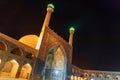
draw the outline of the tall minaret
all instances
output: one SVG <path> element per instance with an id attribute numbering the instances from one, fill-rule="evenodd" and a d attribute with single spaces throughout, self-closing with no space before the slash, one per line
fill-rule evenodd
<path id="1" fill-rule="evenodd" d="M 69 30 L 70 34 L 69 39 L 69 43 L 72 47 L 73 39 L 73 35 L 75 30 L 72 26 Z"/>
<path id="2" fill-rule="evenodd" d="M 52 4 L 48 4 L 47 9 L 46 17 L 45 18 L 42 28 L 41 32 L 39 36 L 37 46 L 36 44 L 36 49 L 39 50 L 44 33 L 45 29 L 45 28 L 49 26 L 49 24 L 52 12 L 54 11 L 54 5 Z"/>

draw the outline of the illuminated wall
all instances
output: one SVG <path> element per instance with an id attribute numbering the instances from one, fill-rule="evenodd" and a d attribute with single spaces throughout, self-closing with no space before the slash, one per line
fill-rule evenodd
<path id="1" fill-rule="evenodd" d="M 34 49 L 23 44 L 16 40 L 1 33 L 0 34 L 0 61 L 1 59 L 0 66 L 0 79 L 4 77 L 5 78 L 17 78 L 21 77 L 21 72 L 24 70 L 26 70 L 24 74 L 27 76 L 21 78 L 28 79 L 29 79 L 32 71 L 33 70 L 32 68 L 34 64 L 34 57 L 31 56 L 35 54 L 33 53 L 37 53 L 38 52 Z M 28 65 L 29 63 L 29 67 Z"/>
<path id="2" fill-rule="evenodd" d="M 57 79 L 58 80 L 63 80 L 64 78 L 65 73 L 64 72 L 66 69 L 67 68 L 63 65 L 66 65 L 64 60 L 64 56 L 60 48 L 56 47 L 53 48 L 49 51 L 47 56 L 45 65 L 45 69 L 44 74 L 45 72 L 44 76 L 45 75 L 43 79 L 44 80 L 50 79 L 51 80 Z"/>

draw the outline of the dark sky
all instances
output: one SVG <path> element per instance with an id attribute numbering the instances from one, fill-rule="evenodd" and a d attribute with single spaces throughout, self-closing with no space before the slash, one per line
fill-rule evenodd
<path id="1" fill-rule="evenodd" d="M 69 27 L 73 26 L 77 29 L 74 35 L 74 40 L 73 45 L 74 49 L 73 54 L 73 64 L 80 67 L 80 68 L 87 69 L 101 70 L 116 71 L 120 71 L 120 1 L 118 0 L 0 0 L 0 31 L 5 34 L 10 36 L 16 39 L 18 39 L 24 35 L 29 34 L 35 34 L 39 35 L 46 13 L 46 7 L 48 3 L 53 3 L 55 6 L 55 10 L 53 14 L 52 13 L 52 18 L 50 23 L 50 27 L 57 33 L 67 41 L 68 41 L 69 35 L 69 30 L 68 32 Z"/>

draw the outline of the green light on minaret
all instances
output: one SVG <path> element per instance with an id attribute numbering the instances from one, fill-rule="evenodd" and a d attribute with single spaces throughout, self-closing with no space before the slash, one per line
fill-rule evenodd
<path id="1" fill-rule="evenodd" d="M 55 9 L 53 8 L 55 8 L 53 4 L 48 4 L 47 8 L 48 7 Z"/>
<path id="2" fill-rule="evenodd" d="M 75 29 L 76 28 L 72 27 L 68 30 L 73 31 L 75 31 Z"/>

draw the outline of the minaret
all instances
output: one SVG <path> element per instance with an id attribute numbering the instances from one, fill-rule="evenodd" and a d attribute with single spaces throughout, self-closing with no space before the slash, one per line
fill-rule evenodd
<path id="1" fill-rule="evenodd" d="M 73 35 L 75 30 L 72 26 L 69 30 L 70 35 L 69 38 L 69 43 L 72 47 L 73 39 Z"/>
<path id="2" fill-rule="evenodd" d="M 54 11 L 54 5 L 52 4 L 48 4 L 47 8 L 47 12 L 43 25 L 43 27 L 48 27 L 49 25 L 50 20 L 52 12 Z"/>
<path id="3" fill-rule="evenodd" d="M 48 4 L 47 9 L 46 17 L 45 18 L 42 28 L 41 32 L 39 36 L 37 46 L 36 44 L 36 49 L 39 50 L 40 48 L 41 43 L 44 33 L 46 27 L 49 27 L 49 24 L 52 12 L 54 11 L 54 5 L 52 4 Z"/>

